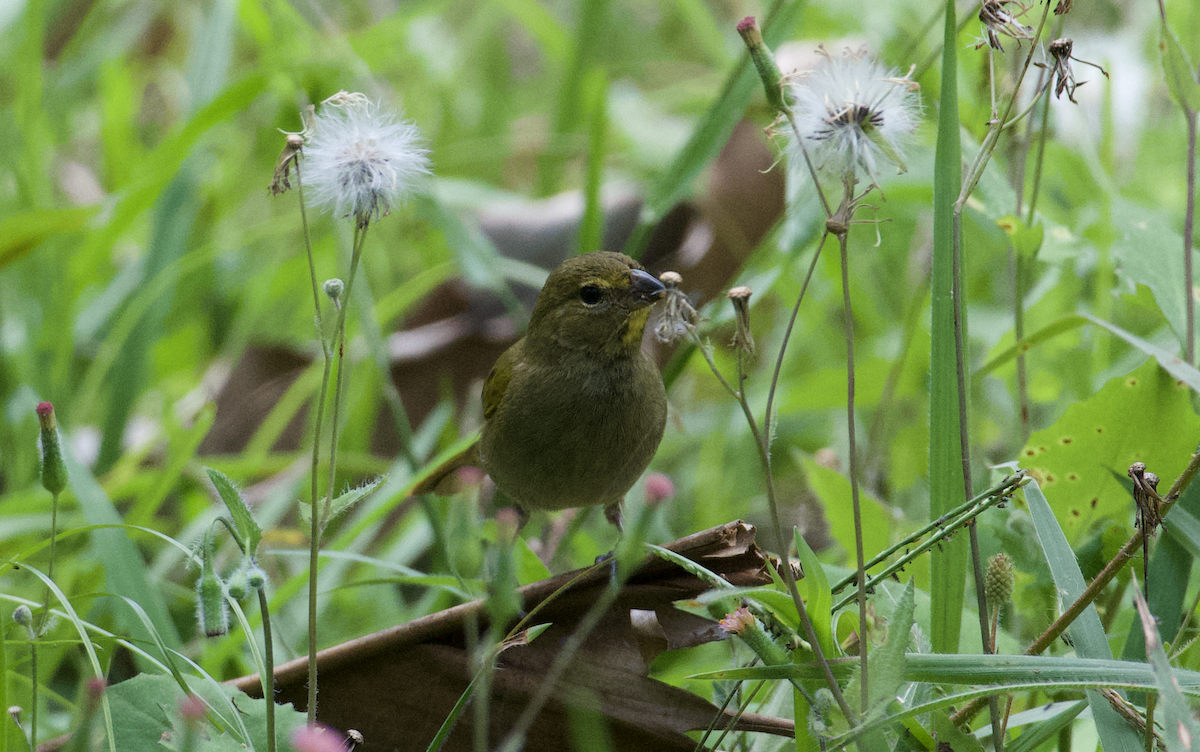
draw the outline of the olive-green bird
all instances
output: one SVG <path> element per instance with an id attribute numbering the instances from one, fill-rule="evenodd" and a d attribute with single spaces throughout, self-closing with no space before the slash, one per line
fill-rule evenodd
<path id="1" fill-rule="evenodd" d="M 660 371 L 640 346 L 652 304 L 665 294 L 664 286 L 633 259 L 620 253 L 596 252 L 568 259 L 549 275 L 534 307 L 527 335 L 502 354 L 486 379 L 482 394 L 485 421 L 479 441 L 445 462 L 413 489 L 414 494 L 433 492 L 456 468 L 467 466 L 481 467 L 520 508 L 523 523 L 531 511 L 603 505 L 608 519 L 620 528 L 620 502 L 651 461 L 663 434 L 668 407 Z"/>

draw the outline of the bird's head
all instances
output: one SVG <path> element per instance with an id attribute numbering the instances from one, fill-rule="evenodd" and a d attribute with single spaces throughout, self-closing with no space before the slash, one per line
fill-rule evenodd
<path id="1" fill-rule="evenodd" d="M 665 287 L 633 259 L 623 254 L 610 252 L 594 252 L 568 259 L 550 274 L 535 304 L 526 341 L 530 348 L 564 348 L 610 358 L 631 357 L 639 350 L 650 306 L 665 295 Z"/>

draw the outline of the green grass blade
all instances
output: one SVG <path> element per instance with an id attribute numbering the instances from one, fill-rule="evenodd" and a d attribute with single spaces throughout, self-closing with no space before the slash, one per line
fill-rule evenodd
<path id="1" fill-rule="evenodd" d="M 1039 541 L 1064 604 L 1071 604 L 1085 591 L 1086 585 L 1075 556 L 1050 506 L 1036 481 L 1032 480 L 1024 488 L 1025 496 Z M 1087 696 L 1100 739 L 1106 752 L 1138 752 L 1141 748 L 1141 741 L 1135 731 L 1119 716 L 1106 699 L 1096 692 L 1089 692 Z M 1068 629 L 1077 655 L 1086 658 L 1111 659 L 1112 655 L 1103 626 L 1094 605 L 1089 605 Z"/>
<path id="2" fill-rule="evenodd" d="M 976 382 L 1005 364 L 1014 360 L 1021 354 L 1027 352 L 1037 345 L 1049 340 L 1058 335 L 1079 327 L 1088 322 L 1085 317 L 1072 314 L 1061 318 L 1027 336 L 981 366 L 971 375 Z"/>
<path id="3" fill-rule="evenodd" d="M 1200 726 L 1184 698 L 1180 686 L 1164 651 L 1161 637 L 1155 625 L 1155 618 L 1149 611 L 1146 602 L 1135 588 L 1135 601 L 1144 634 L 1147 658 L 1152 666 L 1161 701 L 1163 736 L 1168 752 L 1187 752 L 1194 749 L 1193 742 L 1200 739 Z"/>
<path id="4" fill-rule="evenodd" d="M 86 628 L 67 597 L 55 583 L 50 578 L 40 571 L 25 565 L 19 565 L 24 569 L 30 572 L 40 579 L 54 595 L 62 607 L 63 611 L 76 630 L 86 654 L 93 676 L 99 679 L 106 679 L 94 646 L 88 637 Z M 106 692 L 100 694 L 102 712 L 104 719 L 108 748 L 110 752 L 116 752 L 115 739 L 110 702 Z"/>
<path id="5" fill-rule="evenodd" d="M 104 567 L 106 575 L 106 585 L 109 592 L 136 600 L 143 606 L 166 646 L 177 649 L 181 643 L 176 627 L 171 619 L 160 588 L 153 587 L 146 577 L 146 564 L 135 544 L 122 529 L 97 529 L 90 535 L 95 555 Z M 71 485 L 86 519 L 93 525 L 122 525 L 123 521 L 120 514 L 87 467 L 78 462 L 68 444 L 64 443 L 63 457 L 68 469 Z M 135 633 L 140 624 L 126 613 L 118 610 L 115 618 L 123 633 Z"/>
<path id="6" fill-rule="evenodd" d="M 1107 330 L 1149 356 L 1154 357 L 1161 367 L 1177 379 L 1188 385 L 1193 391 L 1200 392 L 1200 371 L 1184 362 L 1181 358 L 1140 338 L 1117 326 L 1094 316 L 1086 313 L 1080 314 L 1089 321 Z"/>
<path id="7" fill-rule="evenodd" d="M 948 0 L 946 4 L 939 117 L 934 170 L 934 245 L 931 282 L 932 312 L 931 332 L 929 465 L 930 471 L 930 520 L 937 519 L 963 502 L 963 476 L 959 421 L 952 280 L 954 233 L 953 210 L 961 189 L 962 169 L 956 67 L 957 40 L 954 3 Z M 967 563 L 967 538 L 960 535 L 931 554 L 931 638 L 934 651 L 944 653 L 957 652 L 965 590 L 965 574 Z"/>

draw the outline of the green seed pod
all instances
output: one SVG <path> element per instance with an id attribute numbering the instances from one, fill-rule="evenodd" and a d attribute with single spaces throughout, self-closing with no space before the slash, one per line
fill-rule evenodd
<path id="1" fill-rule="evenodd" d="M 216 573 L 212 561 L 212 527 L 201 548 L 202 572 L 196 586 L 197 598 L 197 617 L 201 628 L 208 637 L 223 636 L 228 630 L 229 613 L 226 598 L 226 587 Z"/>
<path id="2" fill-rule="evenodd" d="M 268 580 L 267 573 L 256 563 L 252 562 L 246 570 L 249 586 L 255 590 L 262 590 L 265 586 Z"/>
<path id="3" fill-rule="evenodd" d="M 40 425 L 41 477 L 43 487 L 56 496 L 66 487 L 68 480 L 67 472 L 63 459 L 53 406 L 50 402 L 40 402 L 36 409 Z"/>
<path id="4" fill-rule="evenodd" d="M 1015 572 L 1013 563 L 1010 557 L 1003 553 L 999 553 L 989 558 L 984 580 L 985 584 L 985 595 L 988 602 L 995 605 L 1003 605 L 1011 599 L 1015 581 Z"/>

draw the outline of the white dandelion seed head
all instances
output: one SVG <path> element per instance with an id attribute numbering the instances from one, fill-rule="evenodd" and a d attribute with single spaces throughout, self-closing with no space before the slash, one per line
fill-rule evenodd
<path id="1" fill-rule="evenodd" d="M 890 163 L 904 172 L 903 147 L 920 120 L 920 101 L 916 93 L 917 85 L 894 69 L 883 66 L 863 51 L 846 51 L 839 57 L 831 56 L 822 49 L 823 61 L 804 77 L 789 84 L 793 115 L 805 148 L 816 168 L 840 177 L 852 171 L 874 183 L 881 163 Z"/>
<path id="2" fill-rule="evenodd" d="M 353 216 L 361 225 L 386 215 L 412 191 L 418 178 L 430 172 L 428 151 L 416 125 L 382 111 L 363 95 L 340 92 L 322 103 L 305 130 L 306 142 L 304 147 L 305 185 L 315 206 L 329 209 L 338 217 Z"/>

